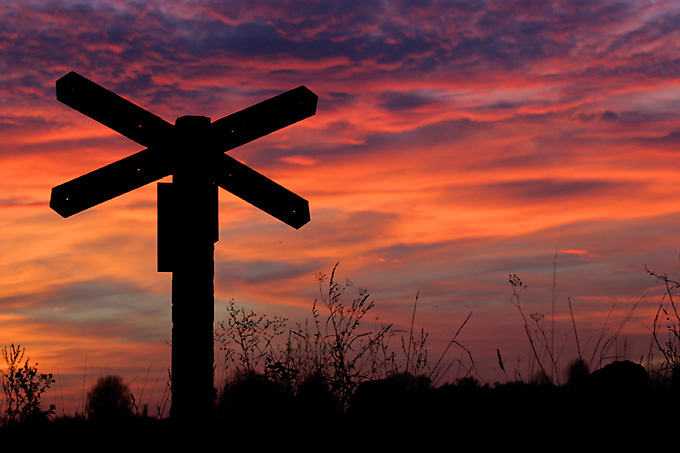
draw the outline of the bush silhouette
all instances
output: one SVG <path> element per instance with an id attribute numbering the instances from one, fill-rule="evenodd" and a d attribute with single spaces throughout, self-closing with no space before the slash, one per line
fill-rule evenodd
<path id="1" fill-rule="evenodd" d="M 428 398 L 429 392 L 433 389 L 430 379 L 426 376 L 419 375 L 417 376 L 407 372 L 393 374 L 383 379 L 368 380 L 360 382 L 352 398 L 348 413 L 353 417 L 355 421 L 364 422 L 371 420 L 375 423 L 382 424 L 384 429 L 389 426 L 396 427 L 401 427 L 405 420 L 412 419 L 413 414 L 422 413 Z"/>
<path id="2" fill-rule="evenodd" d="M 298 411 L 297 416 L 305 418 L 308 422 L 321 417 L 326 420 L 335 417 L 341 413 L 341 407 L 340 402 L 330 387 L 327 379 L 319 373 L 315 373 L 302 381 L 298 386 L 296 394 L 294 396 L 294 402 Z"/>
<path id="3" fill-rule="evenodd" d="M 218 415 L 219 419 L 234 423 L 247 423 L 252 419 L 262 418 L 265 414 L 270 417 L 283 415 L 290 402 L 290 393 L 284 384 L 270 379 L 259 373 L 237 375 L 233 381 L 225 384 L 218 401 Z"/>
<path id="4" fill-rule="evenodd" d="M 601 430 L 621 444 L 633 439 L 636 434 L 649 428 L 650 398 L 652 389 L 649 375 L 642 365 L 626 360 L 613 362 L 589 374 L 585 382 L 585 394 L 588 404 L 587 413 L 591 420 L 591 425 L 599 424 Z"/>
<path id="5" fill-rule="evenodd" d="M 132 416 L 132 401 L 130 392 L 120 376 L 111 375 L 99 378 L 87 396 L 87 408 L 88 418 L 94 422 L 106 422 L 119 421 L 128 418 Z"/>
<path id="6" fill-rule="evenodd" d="M 567 385 L 573 388 L 581 389 L 584 386 L 587 378 L 590 373 L 590 368 L 586 362 L 582 359 L 576 359 L 569 363 L 567 371 Z"/>
<path id="7" fill-rule="evenodd" d="M 43 394 L 55 381 L 52 374 L 38 373 L 37 363 L 33 366 L 29 365 L 29 359 L 26 358 L 23 367 L 20 363 L 24 360 L 25 348 L 13 345 L 2 348 L 2 354 L 7 366 L 7 371 L 0 370 L 0 381 L 6 401 L 5 413 L 9 422 L 44 422 L 55 413 L 55 406 L 51 404 L 48 410 L 43 410 L 41 400 Z"/>
<path id="8" fill-rule="evenodd" d="M 627 360 L 622 361 L 616 361 L 590 373 L 586 379 L 586 388 L 592 393 L 615 402 L 627 402 L 636 401 L 647 396 L 651 389 L 651 383 L 649 375 L 643 366 Z"/>

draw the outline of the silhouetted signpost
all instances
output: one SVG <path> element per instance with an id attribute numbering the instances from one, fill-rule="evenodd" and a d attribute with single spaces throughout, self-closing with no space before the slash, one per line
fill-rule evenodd
<path id="1" fill-rule="evenodd" d="M 158 183 L 158 272 L 172 272 L 172 419 L 192 421 L 210 416 L 214 400 L 213 345 L 214 299 L 214 243 L 218 241 L 218 186 L 230 192 L 296 229 L 310 221 L 309 202 L 227 155 L 228 151 L 315 114 L 318 97 L 306 87 L 301 86 L 213 122 L 204 116 L 179 117 L 173 125 L 73 71 L 56 81 L 57 100 L 146 147 L 137 153 L 53 188 L 49 207 L 65 218 L 169 175 L 173 175 L 173 183 Z"/>

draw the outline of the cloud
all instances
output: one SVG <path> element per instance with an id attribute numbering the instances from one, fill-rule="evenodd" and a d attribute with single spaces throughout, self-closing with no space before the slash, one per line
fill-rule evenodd
<path id="1" fill-rule="evenodd" d="M 498 183 L 475 187 L 475 191 L 496 193 L 501 194 L 504 199 L 511 200 L 523 200 L 527 201 L 552 200 L 556 198 L 575 199 L 597 196 L 603 194 L 634 192 L 640 188 L 635 184 L 620 182 L 596 180 L 564 180 L 543 179 L 539 180 L 528 180 Z"/>
<path id="2" fill-rule="evenodd" d="M 628 303 L 655 285 L 640 267 L 645 263 L 662 272 L 677 265 L 677 231 L 678 165 L 677 22 L 680 15 L 676 2 L 599 1 L 583 2 L 513 0 L 388 2 L 324 1 L 92 1 L 55 0 L 48 2 L 3 2 L 0 29 L 0 96 L 3 113 L 0 119 L 1 298 L 4 341 L 40 342 L 40 353 L 59 355 L 75 363 L 87 354 L 99 370 L 112 362 L 138 376 L 141 361 L 168 361 L 170 275 L 155 273 L 155 187 L 145 187 L 65 221 L 46 207 L 50 187 L 140 150 L 135 144 L 54 100 L 54 81 L 73 69 L 169 121 L 190 113 L 216 119 L 304 83 L 320 97 L 316 116 L 233 151 L 235 157 L 310 200 L 312 223 L 294 231 L 229 194 L 221 199 L 221 240 L 216 246 L 218 305 L 228 298 L 290 313 L 307 312 L 316 294 L 314 275 L 340 261 L 342 273 L 372 292 L 381 311 L 408 325 L 415 293 L 421 291 L 424 323 L 439 326 L 432 338 L 448 335 L 453 320 L 475 310 L 470 329 L 482 363 L 489 354 L 495 361 L 496 342 L 512 343 L 508 273 L 517 273 L 530 284 L 525 302 L 539 312 L 551 298 L 555 250 L 589 252 L 557 254 L 558 300 L 571 296 L 578 311 L 598 320 L 615 299 Z"/>
<path id="3" fill-rule="evenodd" d="M 306 263 L 302 264 L 291 262 L 256 260 L 245 261 L 235 260 L 229 260 L 216 262 L 216 281 L 219 282 L 219 287 L 223 289 L 227 288 L 235 282 L 251 285 L 265 282 L 269 285 L 274 285 L 280 282 L 303 275 L 307 276 L 312 275 L 315 271 L 315 263 Z"/>
<path id="4" fill-rule="evenodd" d="M 415 90 L 406 93 L 391 91 L 387 91 L 380 93 L 379 97 L 381 100 L 382 107 L 389 111 L 410 110 L 440 102 L 439 97 L 436 93 L 429 93 Z"/>
<path id="5" fill-rule="evenodd" d="M 47 206 L 46 202 L 39 200 L 33 200 L 29 198 L 25 197 L 13 197 L 4 199 L 0 198 L 0 208 L 26 207 Z"/>
<path id="6" fill-rule="evenodd" d="M 299 155 L 292 155 L 290 156 L 286 156 L 279 158 L 280 161 L 295 165 L 306 166 L 312 166 L 316 164 L 318 160 L 309 156 Z"/>
<path id="7" fill-rule="evenodd" d="M 680 141 L 680 130 L 674 130 L 660 137 L 643 139 L 643 141 L 654 143 L 673 145 L 677 145 Z"/>
<path id="8" fill-rule="evenodd" d="M 136 341 L 161 342 L 168 340 L 167 335 L 170 324 L 169 295 L 158 295 L 148 294 L 143 288 L 135 286 L 128 282 L 120 283 L 103 280 L 90 280 L 92 281 L 73 282 L 55 285 L 45 290 L 16 297 L 8 297 L 0 299 L 0 305 L 4 312 L 22 316 L 30 316 L 28 322 L 60 325 L 65 335 L 71 335 L 74 330 L 95 334 L 98 329 L 101 333 L 105 331 L 111 340 Z M 59 341 L 60 333 L 54 331 L 54 340 Z"/>

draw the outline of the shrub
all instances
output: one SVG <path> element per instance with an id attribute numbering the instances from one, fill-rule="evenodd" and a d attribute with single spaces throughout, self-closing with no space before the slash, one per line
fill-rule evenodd
<path id="1" fill-rule="evenodd" d="M 418 297 L 414 306 L 411 329 L 407 341 L 402 337 L 401 344 L 405 365 L 399 366 L 396 353 L 390 349 L 390 340 L 397 332 L 391 324 L 377 326 L 372 330 L 366 330 L 363 325 L 367 315 L 374 305 L 367 290 L 354 286 L 350 280 L 340 283 L 336 277 L 337 263 L 329 275 L 320 272 L 316 275 L 321 296 L 312 303 L 312 319 L 289 330 L 284 323 L 288 320 L 279 317 L 269 318 L 241 308 L 235 308 L 233 301 L 227 307 L 227 320 L 218 324 L 216 339 L 226 354 L 226 365 L 229 372 L 223 392 L 233 392 L 234 384 L 251 387 L 263 386 L 262 380 L 267 380 L 285 388 L 299 408 L 317 406 L 311 399 L 318 398 L 318 405 L 325 414 L 342 413 L 348 408 L 353 394 L 362 381 L 392 378 L 398 380 L 410 375 L 409 385 L 431 386 L 447 373 L 451 365 L 443 367 L 445 355 L 451 347 L 458 346 L 468 353 L 472 366 L 465 371 L 466 378 L 474 367 L 471 355 L 456 339 L 470 317 L 461 325 L 435 365 L 431 367 L 428 360 L 427 345 L 428 336 L 424 329 L 414 334 L 413 326 Z M 221 407 L 229 403 L 231 396 L 220 399 Z"/>
<path id="2" fill-rule="evenodd" d="M 2 384 L 7 406 L 5 412 L 9 422 L 20 422 L 45 420 L 55 413 L 55 407 L 52 403 L 47 410 L 43 410 L 41 404 L 41 397 L 54 381 L 52 374 L 38 373 L 37 363 L 33 366 L 29 365 L 29 358 L 26 358 L 23 366 L 21 366 L 26 350 L 17 344 L 16 348 L 13 344 L 9 347 L 4 347 L 2 351 L 3 357 L 7 365 L 7 371 L 0 371 Z"/>
<path id="3" fill-rule="evenodd" d="M 384 340 L 391 331 L 391 324 L 373 332 L 360 331 L 359 324 L 374 304 L 366 290 L 358 289 L 358 295 L 347 305 L 340 299 L 344 292 L 351 285 L 349 281 L 344 285 L 338 283 L 335 277 L 336 264 L 331 275 L 317 274 L 321 292 L 321 303 L 317 299 L 312 306 L 313 325 L 289 330 L 285 345 L 275 344 L 276 338 L 285 332 L 285 318 L 276 317 L 272 318 L 239 308 L 235 308 L 232 301 L 227 308 L 228 320 L 220 323 L 215 337 L 226 354 L 227 364 L 236 366 L 232 372 L 240 381 L 245 376 L 251 378 L 256 375 L 286 386 L 294 393 L 301 383 L 314 377 L 314 381 L 323 380 L 341 407 L 346 408 L 352 393 L 359 381 L 377 373 L 377 354 L 384 344 Z M 327 309 L 326 317 L 320 312 Z M 323 290 L 326 283 L 329 289 Z"/>
<path id="4" fill-rule="evenodd" d="M 228 318 L 226 322 L 220 322 L 218 330 L 215 335 L 217 340 L 221 345 L 220 347 L 225 353 L 228 367 L 231 362 L 239 373 L 249 375 L 259 371 L 261 362 L 265 360 L 267 364 L 267 369 L 273 372 L 282 372 L 280 364 L 272 360 L 272 351 L 274 339 L 283 333 L 286 319 L 278 317 L 270 319 L 265 315 L 258 316 L 253 311 L 247 312 L 242 308 L 236 308 L 233 301 L 229 302 L 227 309 Z"/>
<path id="5" fill-rule="evenodd" d="M 576 359 L 569 363 L 567 371 L 567 385 L 573 388 L 582 388 L 590 372 L 590 368 L 586 362 L 582 359 Z"/>
<path id="6" fill-rule="evenodd" d="M 130 392 L 120 376 L 109 375 L 99 378 L 88 394 L 87 399 L 87 409 L 88 417 L 91 421 L 98 422 L 106 422 L 119 421 L 132 416 L 132 400 Z"/>

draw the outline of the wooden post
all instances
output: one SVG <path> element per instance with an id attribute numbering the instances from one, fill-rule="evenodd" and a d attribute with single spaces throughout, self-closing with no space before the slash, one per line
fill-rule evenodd
<path id="1" fill-rule="evenodd" d="M 183 425 L 195 426 L 209 423 L 214 417 L 215 390 L 213 365 L 214 281 L 214 244 L 218 238 L 218 204 L 217 187 L 213 178 L 215 152 L 210 149 L 208 137 L 209 117 L 185 116 L 176 120 L 177 140 L 173 154 L 175 169 L 171 192 L 174 203 L 172 234 L 173 238 L 172 275 L 172 401 L 171 418 Z"/>

